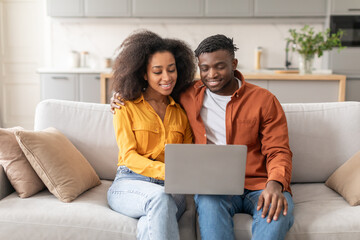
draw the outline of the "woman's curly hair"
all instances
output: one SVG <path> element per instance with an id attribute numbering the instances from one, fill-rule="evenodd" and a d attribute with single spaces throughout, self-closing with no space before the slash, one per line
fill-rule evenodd
<path id="1" fill-rule="evenodd" d="M 177 74 L 177 79 L 176 84 L 171 94 L 172 97 L 177 101 L 180 94 L 183 91 L 192 83 L 196 69 L 194 53 L 187 44 L 183 41 L 175 39 L 163 38 L 150 31 L 145 30 L 133 33 L 125 39 L 118 49 L 119 53 L 115 61 L 113 79 L 113 89 L 120 94 L 124 100 L 136 100 L 147 87 L 147 82 L 144 78 L 147 68 L 148 60 L 150 56 L 157 52 L 169 51 L 173 54 L 176 62 Z"/>

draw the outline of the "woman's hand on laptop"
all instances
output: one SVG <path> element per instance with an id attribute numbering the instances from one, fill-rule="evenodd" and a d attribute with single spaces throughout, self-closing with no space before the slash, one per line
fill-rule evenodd
<path id="1" fill-rule="evenodd" d="M 110 110 L 114 115 L 115 113 L 115 108 L 116 108 L 120 109 L 124 104 L 124 103 L 121 99 L 120 93 L 119 92 L 115 92 L 110 99 L 110 104 L 111 110 Z"/>
<path id="2" fill-rule="evenodd" d="M 286 215 L 287 213 L 288 208 L 288 204 L 286 199 L 282 192 L 282 185 L 279 183 L 275 181 L 269 181 L 266 186 L 266 187 L 263 191 L 259 197 L 258 201 L 257 210 L 258 212 L 262 207 L 263 209 L 262 214 L 262 218 L 265 218 L 268 214 L 267 221 L 269 223 L 273 220 L 277 221 L 283 209 L 283 215 Z"/>

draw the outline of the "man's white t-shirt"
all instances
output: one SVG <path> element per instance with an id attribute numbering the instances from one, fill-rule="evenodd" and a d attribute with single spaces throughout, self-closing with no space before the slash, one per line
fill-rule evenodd
<path id="1" fill-rule="evenodd" d="M 206 132 L 207 139 L 207 143 L 210 144 L 222 145 L 226 145 L 226 109 L 227 103 L 231 100 L 231 96 L 224 96 L 213 93 L 208 89 L 206 89 L 202 108 L 200 112 L 200 115 L 204 123 Z M 238 78 L 239 87 L 241 86 L 241 82 Z"/>

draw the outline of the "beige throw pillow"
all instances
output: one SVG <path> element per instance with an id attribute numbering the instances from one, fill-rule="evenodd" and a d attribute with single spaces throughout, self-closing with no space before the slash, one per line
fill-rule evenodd
<path id="1" fill-rule="evenodd" d="M 16 131 L 15 135 L 18 142 L 23 151 L 33 168 L 49 190 L 53 194 L 59 199 L 64 202 L 70 202 L 85 191 L 100 184 L 100 180 L 93 168 L 84 157 L 66 137 L 60 132 L 54 128 L 48 128 L 42 131 Z"/>
<path id="2" fill-rule="evenodd" d="M 29 197 L 35 194 L 45 188 L 44 184 L 33 169 L 23 153 L 15 137 L 14 132 L 17 130 L 24 130 L 20 127 L 14 127 L 16 128 L 0 129 L 0 163 L 4 168 L 5 173 L 11 184 L 20 197 L 23 198 Z"/>
<path id="3" fill-rule="evenodd" d="M 355 206 L 360 204 L 360 150 L 335 171 L 327 180 L 325 184 L 340 194 L 350 205 Z"/>

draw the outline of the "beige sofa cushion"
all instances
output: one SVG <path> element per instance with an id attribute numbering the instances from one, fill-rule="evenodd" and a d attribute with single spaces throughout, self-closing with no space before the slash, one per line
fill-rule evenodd
<path id="1" fill-rule="evenodd" d="M 293 184 L 291 187 L 293 194 L 293 201 L 295 205 L 294 210 L 294 224 L 286 235 L 285 240 L 349 240 L 360 239 L 360 207 L 352 207 L 338 194 L 328 187 L 323 183 L 307 183 L 305 184 Z M 251 240 L 252 219 L 251 215 L 245 214 L 235 214 L 234 219 L 234 225 L 235 239 L 240 240 Z"/>
<path id="2" fill-rule="evenodd" d="M 102 181 L 102 184 L 87 191 L 82 194 L 69 204 L 65 204 L 56 198 L 46 190 L 39 193 L 32 197 L 28 198 L 24 201 L 14 194 L 10 194 L 7 198 L 0 200 L 0 240 L 49 240 L 53 239 L 70 240 L 113 240 L 117 239 L 128 240 L 136 240 L 137 219 L 131 218 L 112 210 L 107 204 L 106 193 L 112 182 L 108 181 Z"/>
<path id="3" fill-rule="evenodd" d="M 31 166 L 22 151 L 18 143 L 15 138 L 14 131 L 19 130 L 24 130 L 20 127 L 14 127 L 16 128 L 0 129 L 0 163 L 3 167 L 6 175 L 9 181 L 16 191 L 21 198 L 29 197 L 35 194 L 45 188 L 43 183 Z"/>
<path id="4" fill-rule="evenodd" d="M 325 184 L 340 194 L 350 205 L 354 206 L 360 204 L 360 151 L 359 151 L 347 161 L 336 170 L 328 179 Z"/>
<path id="5" fill-rule="evenodd" d="M 136 240 L 136 232 L 138 220 L 124 215 L 112 210 L 108 205 L 106 195 L 112 181 L 102 180 L 102 184 L 89 190 L 82 194 L 70 204 L 65 204 L 59 201 L 51 194 L 46 190 L 34 196 L 23 201 L 13 194 L 0 201 L 0 240 L 11 240 L 26 239 L 30 240 L 64 239 L 77 240 L 81 239 L 85 240 L 111 240 L 115 239 L 126 240 Z M 180 235 L 180 240 L 195 240 L 195 207 L 193 199 L 190 195 L 187 198 L 187 209 L 178 222 Z"/>
<path id="6" fill-rule="evenodd" d="M 75 199 L 78 195 L 91 188 L 100 184 L 100 180 L 94 170 L 88 162 L 69 140 L 60 132 L 54 128 L 48 128 L 42 131 L 16 131 L 15 135 L 18 142 L 23 151 L 33 168 L 49 190 L 53 194 L 59 199 L 64 202 L 69 202 Z"/>

